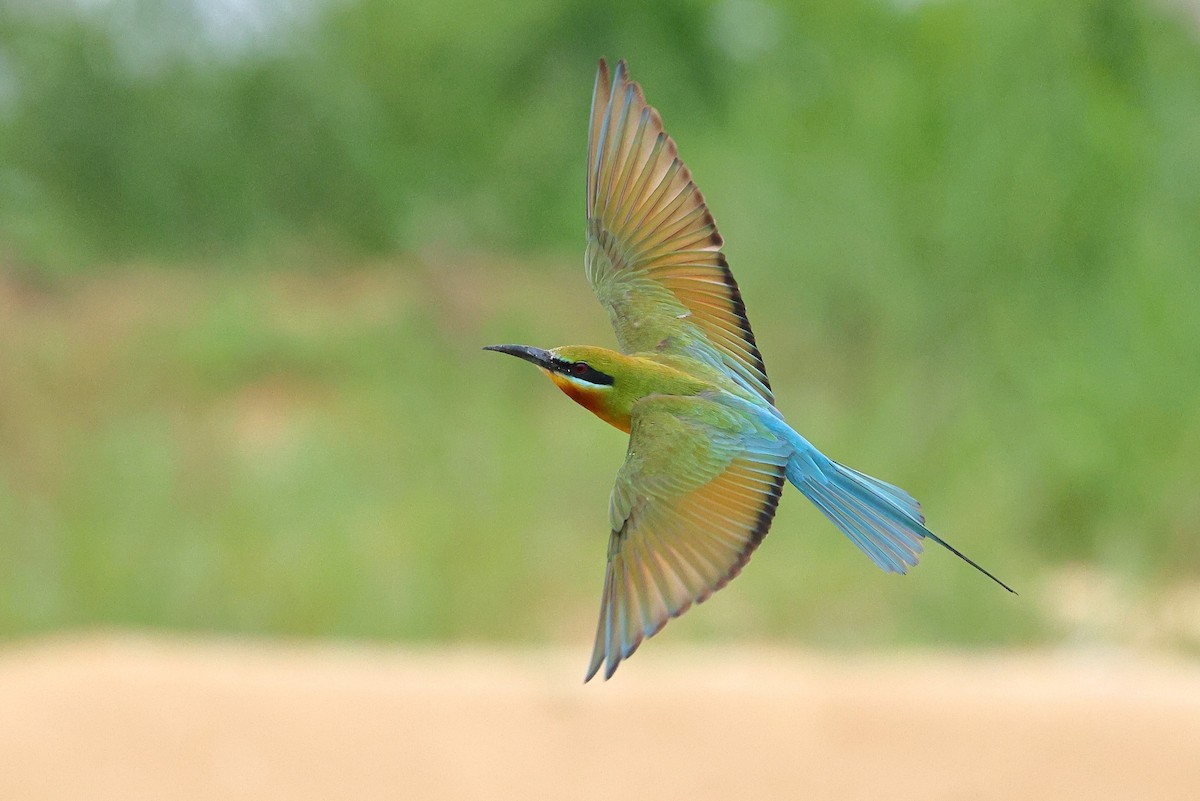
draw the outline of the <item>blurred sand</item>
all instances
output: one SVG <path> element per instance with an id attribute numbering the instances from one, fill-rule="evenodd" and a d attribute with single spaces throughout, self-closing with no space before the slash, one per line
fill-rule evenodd
<path id="1" fill-rule="evenodd" d="M 1200 799 L 1200 664 L 1114 654 L 839 657 L 735 647 L 720 651 L 686 651 L 654 642 L 607 683 L 580 684 L 585 651 L 396 650 L 370 646 L 292 645 L 109 636 L 6 645 L 0 651 L 0 799 L 184 799 L 741 799 L 1089 799 Z"/>

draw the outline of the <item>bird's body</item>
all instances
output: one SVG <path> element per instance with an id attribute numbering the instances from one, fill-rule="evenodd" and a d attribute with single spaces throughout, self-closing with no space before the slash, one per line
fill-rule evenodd
<path id="1" fill-rule="evenodd" d="M 903 490 L 846 467 L 826 457 L 786 423 L 778 409 L 738 289 L 721 251 L 722 241 L 706 205 L 660 121 L 620 62 L 610 82 L 606 64 L 601 60 L 593 99 L 588 156 L 586 273 L 616 332 L 620 351 L 591 346 L 565 346 L 548 351 L 521 345 L 490 346 L 538 365 L 568 396 L 631 438 L 610 499 L 610 541 L 600 620 L 588 680 L 603 666 L 606 679 L 648 637 L 692 605 L 702 601 L 737 575 L 769 528 L 786 479 L 792 483 L 884 571 L 903 573 L 916 564 L 925 538 L 934 540 L 1008 588 L 925 528 L 919 504 Z"/>
<path id="2" fill-rule="evenodd" d="M 704 394 L 711 396 L 729 395 L 750 400 L 739 386 L 718 370 L 686 357 L 653 353 L 625 354 L 603 348 L 587 346 L 567 346 L 551 352 L 572 362 L 582 361 L 607 375 L 620 375 L 622 380 L 611 385 L 593 383 L 546 369 L 549 378 L 567 395 L 606 422 L 629 434 L 635 404 L 653 395 L 692 396 Z"/>

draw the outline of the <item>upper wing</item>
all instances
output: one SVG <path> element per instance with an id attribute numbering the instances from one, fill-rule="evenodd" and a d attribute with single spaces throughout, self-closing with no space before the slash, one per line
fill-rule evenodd
<path id="1" fill-rule="evenodd" d="M 602 304 L 607 308 L 620 346 L 627 353 L 653 351 L 682 354 L 708 362 L 773 404 L 772 393 L 739 290 L 720 249 L 723 242 L 702 196 L 676 152 L 675 142 L 664 132 L 658 112 L 646 104 L 640 85 L 629 80 L 624 61 L 618 62 L 611 83 L 606 63 L 601 59 L 595 85 L 590 121 L 587 184 L 587 247 L 585 259 L 587 275 Z"/>
<path id="2" fill-rule="evenodd" d="M 586 679 L 591 679 L 604 664 L 606 678 L 648 638 L 694 603 L 702 602 L 736 575 L 769 529 L 784 483 L 789 448 L 748 417 L 716 402 L 698 397 L 652 396 L 635 405 L 626 460 L 618 474 L 609 505 L 612 529 L 597 637 Z"/>

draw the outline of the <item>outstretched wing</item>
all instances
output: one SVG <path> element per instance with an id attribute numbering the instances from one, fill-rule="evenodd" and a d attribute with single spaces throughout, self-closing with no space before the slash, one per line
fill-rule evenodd
<path id="1" fill-rule="evenodd" d="M 660 631 L 667 621 L 704 600 L 738 574 L 768 530 L 782 490 L 789 449 L 750 418 L 712 400 L 696 397 L 652 396 L 635 404 L 626 459 L 618 474 L 609 505 L 612 529 L 598 630 L 586 679 L 590 679 L 604 666 L 605 679 L 649 637 Z"/>
<path id="2" fill-rule="evenodd" d="M 624 61 L 618 62 L 611 81 L 605 61 L 600 61 L 592 102 L 588 155 L 586 272 L 596 294 L 609 313 L 621 349 L 628 353 L 656 351 L 694 357 L 722 370 L 772 404 L 772 393 L 738 287 L 721 252 L 723 241 L 702 196 L 678 155 L 674 141 L 664 132 L 658 111 L 646 104 L 640 85 L 629 80 Z"/>

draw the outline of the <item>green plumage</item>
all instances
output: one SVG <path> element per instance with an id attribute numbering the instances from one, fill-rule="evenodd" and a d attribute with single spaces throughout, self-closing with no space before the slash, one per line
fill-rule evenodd
<path id="1" fill-rule="evenodd" d="M 789 449 L 753 418 L 710 398 L 651 395 L 635 403 L 628 451 L 611 495 L 609 516 L 612 529 L 600 620 L 588 678 L 604 666 L 606 677 L 646 639 L 661 629 L 667 620 L 706 598 L 735 575 L 764 536 L 781 493 Z"/>
<path id="2" fill-rule="evenodd" d="M 618 473 L 608 508 L 611 528 L 600 618 L 587 679 L 603 669 L 606 679 L 645 640 L 693 604 L 703 601 L 737 575 L 768 530 L 787 478 L 882 569 L 902 573 L 917 562 L 924 538 L 930 538 L 982 569 L 927 530 L 917 502 L 902 490 L 831 461 L 788 426 L 779 415 L 738 287 L 721 252 L 722 239 L 702 197 L 658 118 L 620 62 L 612 77 L 601 60 L 594 91 L 588 150 L 586 275 L 612 323 L 621 352 L 592 346 L 567 346 L 548 351 L 521 345 L 491 346 L 539 365 L 568 396 L 631 436 L 625 460 Z"/>

